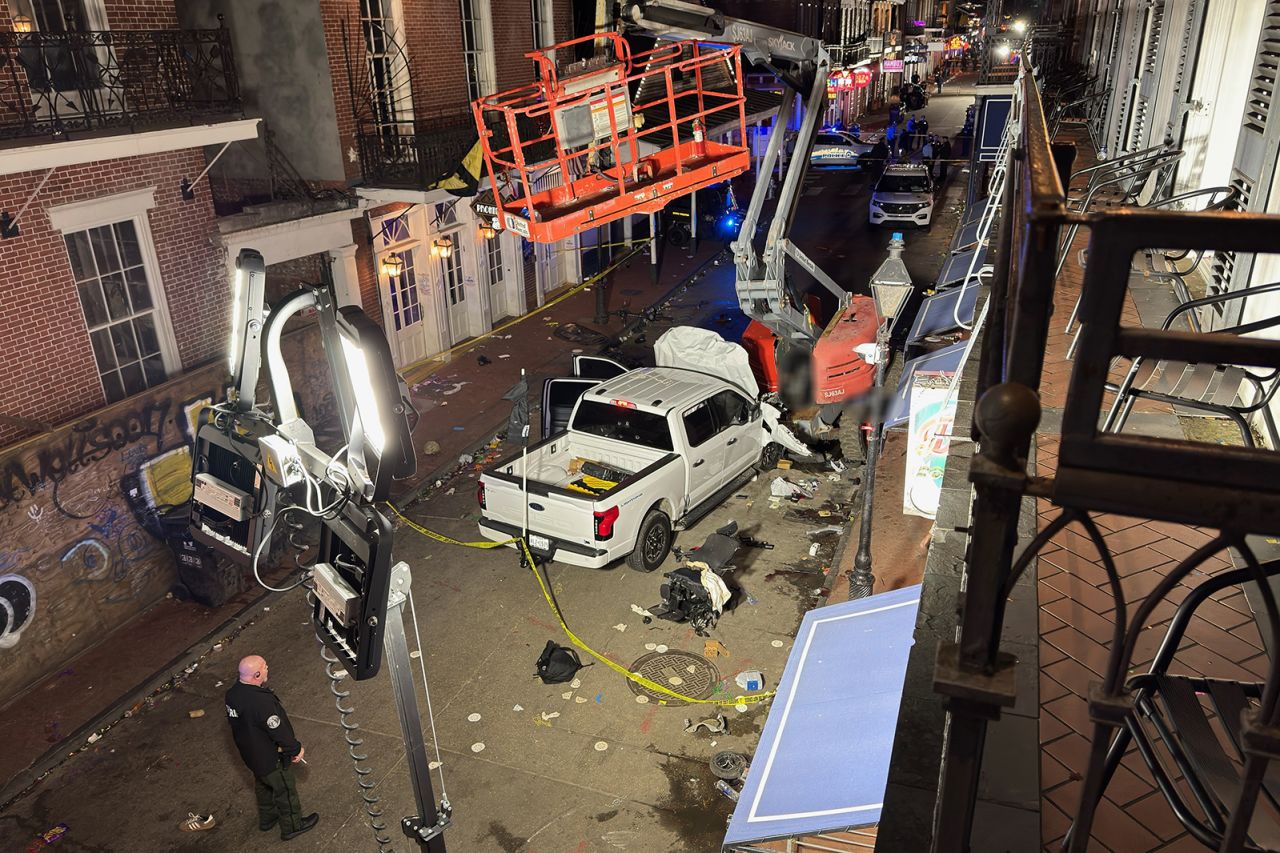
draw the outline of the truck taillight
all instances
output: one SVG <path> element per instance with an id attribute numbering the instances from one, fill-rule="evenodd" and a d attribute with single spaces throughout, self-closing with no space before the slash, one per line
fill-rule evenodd
<path id="1" fill-rule="evenodd" d="M 481 510 L 486 508 L 486 500 L 485 485 L 482 481 L 477 484 L 476 497 Z"/>
<path id="2" fill-rule="evenodd" d="M 615 506 L 606 510 L 594 512 L 594 523 L 595 539 L 600 540 L 606 540 L 612 538 L 614 526 L 620 514 L 619 507 Z"/>

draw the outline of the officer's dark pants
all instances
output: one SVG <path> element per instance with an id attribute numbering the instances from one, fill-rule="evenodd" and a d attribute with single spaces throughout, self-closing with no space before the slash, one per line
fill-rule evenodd
<path id="1" fill-rule="evenodd" d="M 301 810 L 293 769 L 286 765 L 282 765 L 266 776 L 256 778 L 255 789 L 257 800 L 260 827 L 267 827 L 278 819 L 280 831 L 282 835 L 296 831 L 300 828 Z"/>

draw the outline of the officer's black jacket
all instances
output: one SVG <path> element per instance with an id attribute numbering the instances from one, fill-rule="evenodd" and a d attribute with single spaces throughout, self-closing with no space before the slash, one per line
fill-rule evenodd
<path id="1" fill-rule="evenodd" d="M 238 682 L 225 694 L 226 711 L 236 745 L 244 762 L 257 777 L 267 776 L 279 766 L 281 752 L 286 760 L 295 757 L 302 748 L 294 735 L 290 721 L 280 702 L 273 692 L 265 687 Z"/>

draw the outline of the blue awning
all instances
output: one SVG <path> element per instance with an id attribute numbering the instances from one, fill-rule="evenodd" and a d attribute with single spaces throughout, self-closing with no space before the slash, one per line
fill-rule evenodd
<path id="1" fill-rule="evenodd" d="M 943 291 L 924 299 L 917 313 L 906 342 L 908 346 L 916 343 L 926 336 L 958 329 L 961 324 L 972 325 L 979 288 L 972 284 L 970 286 Z M 959 322 L 955 316 L 958 312 Z"/>
<path id="2" fill-rule="evenodd" d="M 884 424 L 886 429 L 908 423 L 910 412 L 910 399 L 913 376 L 918 372 L 929 372 L 953 374 L 958 370 L 968 341 L 960 341 L 951 345 L 910 360 L 905 363 L 893 399 L 890 403 Z"/>
<path id="3" fill-rule="evenodd" d="M 918 585 L 818 609 L 805 614 L 782 676 L 745 783 L 721 849 L 770 840 L 873 825 L 879 821 L 921 589 Z"/>
<path id="4" fill-rule="evenodd" d="M 960 284 L 969 272 L 972 263 L 975 280 L 981 269 L 987 253 L 987 247 L 983 244 L 969 250 L 949 255 L 945 261 L 941 270 L 938 275 L 934 287 L 939 290 Z M 977 256 L 976 263 L 974 260 L 975 252 Z"/>

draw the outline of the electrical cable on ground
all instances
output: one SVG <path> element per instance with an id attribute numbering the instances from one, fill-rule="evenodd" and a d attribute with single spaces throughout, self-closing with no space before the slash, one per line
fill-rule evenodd
<path id="1" fill-rule="evenodd" d="M 772 691 L 748 695 L 739 695 L 728 701 L 693 697 L 676 692 L 665 686 L 628 670 L 623 666 L 593 649 L 577 636 L 569 627 L 524 539 L 517 537 L 498 542 L 491 541 L 465 542 L 425 528 L 405 516 L 394 504 L 387 502 L 388 506 L 396 516 L 417 533 L 443 544 L 486 550 L 516 544 L 537 581 L 544 597 L 556 618 L 562 630 L 574 645 L 604 665 L 633 682 L 649 690 L 685 703 L 728 707 L 765 702 L 776 694 Z"/>

